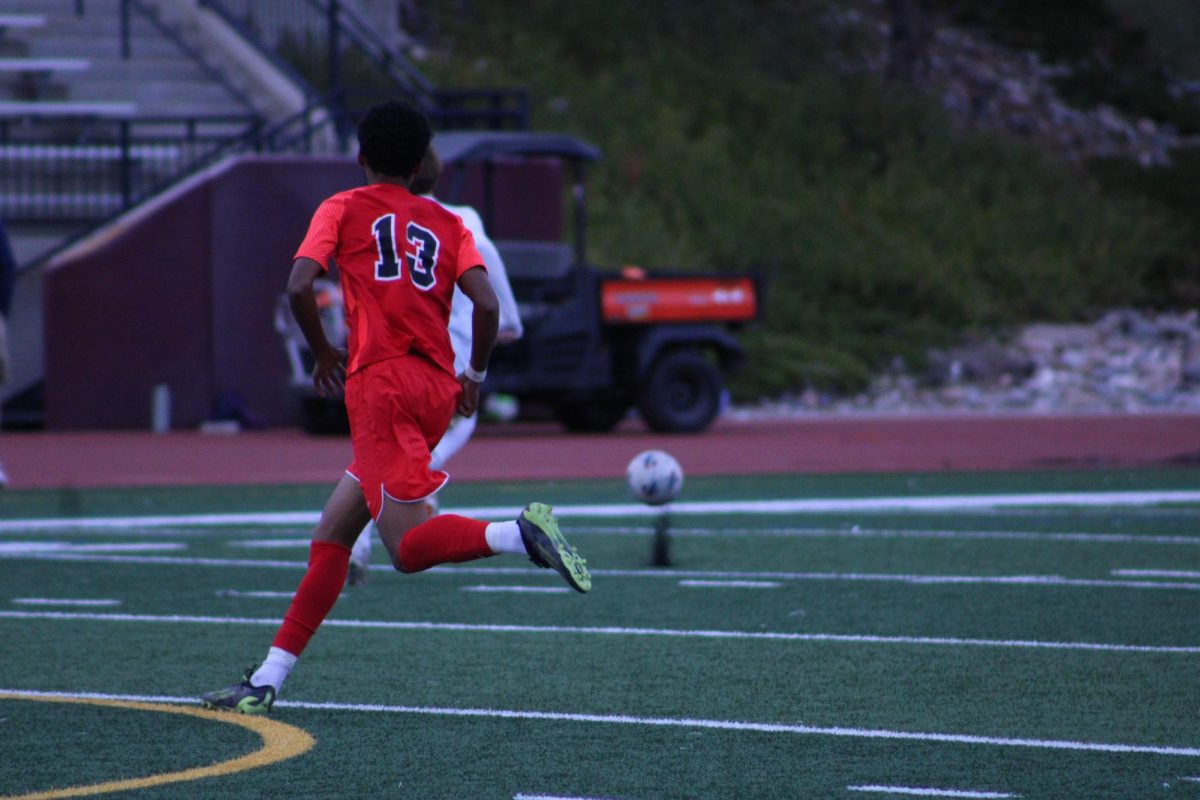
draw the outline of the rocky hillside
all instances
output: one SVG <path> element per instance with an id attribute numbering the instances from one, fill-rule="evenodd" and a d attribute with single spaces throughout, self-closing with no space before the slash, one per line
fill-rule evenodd
<path id="1" fill-rule="evenodd" d="M 877 377 L 868 390 L 850 398 L 836 398 L 813 390 L 738 410 L 738 414 L 884 413 L 1011 412 L 1109 413 L 1200 412 L 1200 313 L 1150 315 L 1131 310 L 1113 311 L 1091 325 L 1036 324 L 1023 327 L 1008 341 L 987 340 L 932 354 L 928 371 L 918 376 L 898 368 Z"/>
<path id="2" fill-rule="evenodd" d="M 990 41 L 983 33 L 952 26 L 932 14 L 925 24 L 928 29 L 915 35 L 921 40 L 909 77 L 925 90 L 941 99 L 943 105 L 966 125 L 1008 133 L 1032 141 L 1078 164 L 1094 158 L 1128 158 L 1145 167 L 1169 165 L 1172 153 L 1179 148 L 1200 146 L 1200 136 L 1182 136 L 1173 125 L 1160 123 L 1147 117 L 1132 117 L 1105 103 L 1092 108 L 1075 108 L 1059 95 L 1054 82 L 1072 75 L 1071 65 L 1046 63 L 1036 52 L 1015 50 Z M 846 69 L 864 69 L 885 75 L 895 58 L 893 20 L 876 1 L 830 13 L 828 21 L 833 30 L 857 43 L 853 58 L 843 64 Z M 1179 79 L 1169 89 L 1200 104 L 1200 85 Z"/>

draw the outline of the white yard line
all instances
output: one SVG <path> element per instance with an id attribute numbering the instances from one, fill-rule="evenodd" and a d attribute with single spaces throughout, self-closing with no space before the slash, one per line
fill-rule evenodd
<path id="1" fill-rule="evenodd" d="M 882 539 L 928 539 L 954 541 L 980 540 L 1091 543 L 1108 544 L 1151 544 L 1200 546 L 1200 536 L 1174 535 L 1107 534 L 1068 532 L 925 530 L 875 528 L 855 525 L 851 528 L 696 528 L 670 526 L 670 536 L 706 538 L 741 537 Z M 571 525 L 568 531 L 573 535 L 590 534 L 644 537 L 652 537 L 657 534 L 652 526 L 585 526 Z M 249 539 L 244 546 L 253 547 Z M 310 540 L 305 539 L 301 540 L 306 546 Z"/>
<path id="2" fill-rule="evenodd" d="M 302 561 L 285 561 L 230 559 L 196 557 L 140 556 L 107 555 L 72 552 L 10 552 L 0 549 L 0 559 L 61 561 L 72 562 L 95 562 L 152 565 L 235 567 L 279 569 L 306 569 L 307 563 Z"/>
<path id="3" fill-rule="evenodd" d="M 555 586 L 547 587 L 543 586 L 491 585 L 471 585 L 462 587 L 459 591 L 485 593 L 531 593 L 554 594 L 566 594 L 572 592 L 571 588 Z"/>
<path id="4" fill-rule="evenodd" d="M 1171 646 L 1031 640 L 972 639 L 947 637 L 893 636 L 846 634 L 620 627 L 550 626 L 450 623 L 422 621 L 393 621 L 325 619 L 322 628 L 343 628 L 447 632 L 652 637 L 860 644 L 1084 651 L 1117 653 L 1200 654 L 1200 646 Z M 217 616 L 35 611 L 0 611 L 0 619 L 26 619 L 171 624 L 238 625 L 279 626 L 278 617 L 261 618 Z"/>
<path id="5" fill-rule="evenodd" d="M 0 532 L 30 530 L 97 530 L 131 528 L 149 528 L 191 526 L 222 527 L 235 526 L 284 525 L 295 527 L 310 527 L 319 519 L 319 512 L 306 512 L 175 515 L 112 517 L 53 518 L 0 520 Z"/>
<path id="6" fill-rule="evenodd" d="M 80 599 L 58 598 L 31 598 L 21 597 L 11 599 L 12 604 L 25 605 L 87 607 L 111 607 L 121 605 L 122 601 L 118 599 Z"/>
<path id="7" fill-rule="evenodd" d="M 856 738 L 860 739 L 893 740 L 1104 753 L 1165 755 L 1193 758 L 1200 757 L 1200 748 L 1183 746 L 1038 739 L 935 732 L 921 732 L 797 724 L 688 718 L 646 717 L 618 713 L 606 714 L 496 709 L 361 704 L 280 700 L 275 703 L 276 707 L 312 710 L 476 718 L 513 719 L 617 725 L 625 725 Z M 20 695 L 184 704 L 199 704 L 196 697 L 128 695 L 89 693 L 41 692 L 18 689 L 0 689 L 0 697 Z"/>
<path id="8" fill-rule="evenodd" d="M 738 588 L 771 589 L 780 587 L 781 583 L 770 581 L 756 581 L 734 580 L 723 581 L 719 580 L 679 580 L 678 585 L 691 588 Z"/>
<path id="9" fill-rule="evenodd" d="M 1200 579 L 1200 571 L 1163 570 L 1143 569 L 1118 569 L 1111 572 L 1112 575 L 1120 577 L 1165 578 L 1193 580 Z"/>
<path id="10" fill-rule="evenodd" d="M 617 570 L 595 569 L 590 572 L 594 577 L 627 578 L 723 580 L 749 580 L 900 583 L 911 585 L 962 585 L 1021 586 L 1118 589 L 1200 591 L 1200 582 L 1177 582 L 1071 578 L 1055 575 L 1003 575 L 997 576 L 852 573 L 757 572 L 743 571 L 709 571 L 662 569 Z M 41 560 L 76 562 L 100 562 L 154 565 L 229 567 L 279 569 L 305 569 L 306 561 L 286 561 L 157 556 L 132 556 L 50 551 L 46 552 L 28 551 L 8 552 L 0 548 L 0 559 Z M 428 573 L 446 575 L 484 575 L 491 576 L 540 574 L 538 570 L 522 567 L 477 567 L 457 565 L 448 567 L 433 567 Z"/>
<path id="11" fill-rule="evenodd" d="M 555 514 L 561 518 L 658 517 L 665 513 L 676 515 L 848 513 L 882 513 L 902 511 L 928 512 L 1049 507 L 1087 508 L 1092 507 L 1138 507 L 1200 503 L 1200 491 L 1167 491 L 1080 492 L 929 496 L 690 502 L 674 503 L 664 507 L 650 507 L 643 504 L 569 504 L 555 507 Z M 99 529 L 121 527 L 206 526 L 212 527 L 264 525 L 311 526 L 318 520 L 319 512 L 288 512 L 141 516 L 63 519 L 57 518 L 0 520 L 0 531 L 68 529 Z M 515 505 L 445 509 L 466 516 L 488 519 L 511 519 L 520 511 Z"/>
<path id="12" fill-rule="evenodd" d="M 933 797 L 966 798 L 974 798 L 1002 800 L 1006 798 L 1017 798 L 1021 795 L 1001 792 L 978 790 L 941 789 L 898 786 L 876 785 L 846 786 L 848 791 L 877 793 L 897 795 Z"/>
<path id="13" fill-rule="evenodd" d="M 51 553 L 126 553 L 149 552 L 176 552 L 187 549 L 187 545 L 180 543 L 121 543 L 87 544 L 47 541 L 9 541 L 0 543 L 0 556 Z"/>
<path id="14" fill-rule="evenodd" d="M 1064 532 L 1007 531 L 987 530 L 979 531 L 879 528 L 857 525 L 847 528 L 822 527 L 702 528 L 671 525 L 670 536 L 707 538 L 738 537 L 885 539 L 929 539 L 953 541 L 983 540 L 1117 544 L 1200 546 L 1200 536 L 1159 534 L 1153 535 Z M 199 529 L 127 527 L 91 527 L 74 531 L 81 535 L 100 536 L 157 537 L 172 536 L 183 538 L 212 537 L 212 531 Z M 568 531 L 573 535 L 607 535 L 646 538 L 656 536 L 654 526 L 585 525 L 571 524 Z M 311 543 L 306 526 L 301 535 L 290 538 L 249 538 L 226 543 L 231 547 L 255 549 L 291 549 L 307 548 Z M 45 528 L 4 529 L 5 521 L 0 521 L 0 535 L 53 535 L 61 531 Z"/>

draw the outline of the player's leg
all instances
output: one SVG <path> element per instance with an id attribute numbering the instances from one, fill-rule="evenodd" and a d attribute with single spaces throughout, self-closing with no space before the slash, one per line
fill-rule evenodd
<path id="1" fill-rule="evenodd" d="M 378 528 L 374 521 L 370 521 L 352 547 L 347 582 L 347 586 L 363 586 L 367 584 L 373 541 L 378 534 Z M 420 521 L 436 516 L 438 512 L 437 494 L 434 494 L 425 499 L 420 505 L 423 512 L 420 516 Z"/>
<path id="2" fill-rule="evenodd" d="M 326 505 L 313 535 L 308 568 L 262 665 L 240 683 L 226 689 L 202 695 L 205 707 L 259 714 L 268 712 L 281 687 L 314 633 L 336 602 L 346 578 L 351 545 L 370 517 L 357 480 L 346 474 L 335 489 Z"/>
<path id="3" fill-rule="evenodd" d="M 516 520 L 490 523 L 454 514 L 444 514 L 422 521 L 423 513 L 419 503 L 404 503 L 386 497 L 378 525 L 381 539 L 388 551 L 395 569 L 404 572 L 418 572 L 440 564 L 470 561 L 501 553 L 526 555 L 535 565 L 556 570 L 571 587 L 582 593 L 591 590 L 591 579 L 585 561 L 563 536 L 550 506 L 538 502 L 528 505 Z"/>
<path id="4" fill-rule="evenodd" d="M 382 490 L 380 498 L 367 494 L 381 537 L 395 568 L 404 572 L 418 572 L 440 564 L 469 561 L 501 553 L 523 554 L 540 566 L 554 568 L 577 590 L 585 593 L 590 587 L 590 578 L 583 560 L 562 536 L 548 506 L 533 503 L 514 521 L 491 523 L 447 513 L 426 520 L 421 501 L 440 490 L 448 478 L 445 472 L 431 470 L 430 455 L 435 444 L 444 437 L 461 391 L 458 382 L 422 358 L 396 359 L 391 371 L 397 402 L 390 420 L 390 436 L 380 439 L 378 452 L 387 449 L 392 453 L 381 468 Z"/>
<path id="5" fill-rule="evenodd" d="M 377 521 L 380 538 L 388 552 L 394 567 L 401 572 L 418 572 L 443 563 L 455 563 L 474 560 L 490 556 L 496 553 L 489 545 L 486 536 L 487 523 L 457 515 L 449 514 L 429 517 L 422 500 L 403 502 L 385 495 L 382 511 Z"/>

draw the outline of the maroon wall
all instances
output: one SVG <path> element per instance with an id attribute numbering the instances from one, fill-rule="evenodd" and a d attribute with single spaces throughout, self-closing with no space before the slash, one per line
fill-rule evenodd
<path id="1" fill-rule="evenodd" d="M 448 203 L 473 206 L 480 214 L 490 238 L 500 240 L 560 241 L 563 236 L 563 213 L 564 165 L 558 157 L 496 157 L 489 163 L 475 162 L 447 165 L 435 188 L 434 196 Z M 485 188 L 489 175 L 493 193 L 490 202 Z"/>
<path id="2" fill-rule="evenodd" d="M 138 219 L 124 223 L 108 239 L 47 270 L 44 282 L 46 424 L 51 430 L 145 428 L 150 425 L 152 387 L 165 383 L 171 388 L 173 427 L 191 428 L 212 417 L 219 403 L 235 400 L 251 416 L 273 426 L 297 421 L 296 400 L 288 390 L 286 359 L 271 320 L 274 305 L 285 284 L 292 257 L 319 202 L 331 193 L 362 184 L 362 172 L 352 159 L 303 159 L 248 157 L 230 161 L 224 168 Z"/>

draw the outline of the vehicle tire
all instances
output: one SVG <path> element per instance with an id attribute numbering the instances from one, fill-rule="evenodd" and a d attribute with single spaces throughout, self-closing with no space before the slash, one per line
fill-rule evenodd
<path id="1" fill-rule="evenodd" d="M 723 384 L 720 372 L 702 353 L 694 350 L 673 350 L 661 355 L 647 374 L 640 388 L 637 405 L 640 415 L 651 429 L 658 432 L 698 432 L 708 427 L 719 412 Z"/>
<path id="2" fill-rule="evenodd" d="M 581 398 L 576 401 L 565 401 L 557 406 L 555 410 L 556 416 L 568 431 L 583 433 L 602 433 L 611 431 L 624 418 L 630 407 L 630 403 L 625 400 L 610 398 L 593 398 Z"/>

